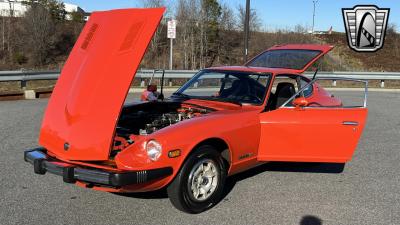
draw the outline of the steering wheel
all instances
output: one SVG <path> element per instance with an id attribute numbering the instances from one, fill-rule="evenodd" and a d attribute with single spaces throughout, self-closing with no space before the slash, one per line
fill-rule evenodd
<path id="1" fill-rule="evenodd" d="M 255 100 L 260 103 L 262 103 L 262 99 L 257 96 L 256 94 L 252 93 L 247 96 L 249 96 Z"/>
<path id="2" fill-rule="evenodd" d="M 241 96 L 240 100 L 241 98 L 241 100 L 250 101 L 254 103 L 262 103 L 262 99 L 261 99 L 253 93 L 248 93 L 245 95 Z"/>
<path id="3" fill-rule="evenodd" d="M 251 100 L 255 103 L 262 103 L 262 99 L 257 96 L 256 87 L 251 88 L 253 87 L 249 86 L 251 85 L 249 84 L 248 90 L 246 95 L 251 98 Z"/>

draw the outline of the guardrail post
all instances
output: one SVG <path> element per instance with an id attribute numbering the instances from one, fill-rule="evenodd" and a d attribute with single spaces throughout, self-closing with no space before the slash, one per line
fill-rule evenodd
<path id="1" fill-rule="evenodd" d="M 25 80 L 21 80 L 20 83 L 21 89 L 25 89 L 26 87 L 26 85 L 27 81 Z"/>
<path id="2" fill-rule="evenodd" d="M 27 82 L 26 79 L 26 75 L 23 68 L 22 70 L 21 68 L 22 79 L 21 80 L 21 84 L 20 82 L 21 86 L 21 89 L 25 90 Z"/>
<path id="3" fill-rule="evenodd" d="M 169 87 L 172 87 L 172 79 L 168 79 Z"/>
<path id="4" fill-rule="evenodd" d="M 385 82 L 386 81 L 382 80 L 380 82 L 380 87 L 383 88 L 385 87 Z"/>
<path id="5" fill-rule="evenodd" d="M 332 86 L 336 87 L 337 86 L 336 81 L 337 80 L 332 80 Z"/>
<path id="6" fill-rule="evenodd" d="M 145 86 L 145 82 L 142 78 L 141 81 L 140 86 L 143 87 Z"/>

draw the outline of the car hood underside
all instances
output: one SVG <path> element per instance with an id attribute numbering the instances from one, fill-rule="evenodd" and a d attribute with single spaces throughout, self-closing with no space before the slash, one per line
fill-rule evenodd
<path id="1" fill-rule="evenodd" d="M 42 125 L 39 140 L 40 144 L 58 156 L 70 160 L 107 160 L 113 140 L 116 124 L 128 90 L 149 43 L 158 26 L 164 12 L 165 8 L 154 8 L 150 9 L 126 9 L 98 12 L 94 12 L 85 26 L 74 47 L 62 71 L 56 86 L 49 101 Z"/>

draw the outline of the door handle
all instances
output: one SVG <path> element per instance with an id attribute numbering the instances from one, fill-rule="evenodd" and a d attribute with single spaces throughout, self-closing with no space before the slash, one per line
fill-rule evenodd
<path id="1" fill-rule="evenodd" d="M 354 126 L 358 126 L 359 123 L 355 121 L 344 121 L 343 120 L 342 125 Z"/>

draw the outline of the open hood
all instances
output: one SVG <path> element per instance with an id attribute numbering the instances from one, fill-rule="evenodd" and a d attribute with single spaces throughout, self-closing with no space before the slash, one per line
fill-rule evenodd
<path id="1" fill-rule="evenodd" d="M 128 90 L 149 43 L 163 15 L 165 8 L 153 8 L 151 9 L 126 9 L 98 12 L 94 12 L 85 26 L 74 47 L 64 67 L 48 104 L 43 121 L 39 139 L 39 143 L 53 153 L 62 158 L 70 160 L 108 160 L 110 149 L 112 145 L 115 127 Z"/>
<path id="2" fill-rule="evenodd" d="M 278 68 L 283 69 L 293 70 L 294 73 L 302 73 L 308 69 L 313 63 L 333 49 L 333 46 L 329 45 L 303 44 L 292 44 L 290 45 L 280 45 L 274 46 L 263 52 L 255 57 L 245 64 L 245 66 L 252 67 Z"/>

